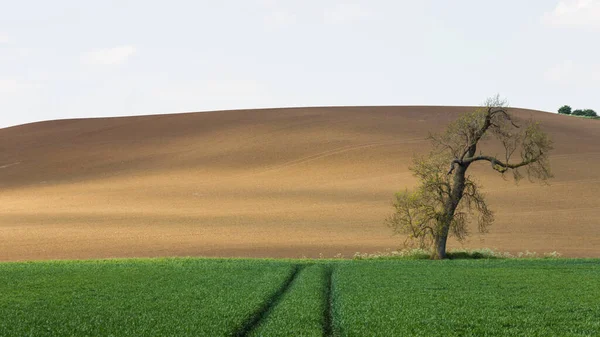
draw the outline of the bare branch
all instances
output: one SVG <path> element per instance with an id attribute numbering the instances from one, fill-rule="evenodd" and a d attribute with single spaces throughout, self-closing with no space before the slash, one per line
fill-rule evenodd
<path id="1" fill-rule="evenodd" d="M 510 169 L 516 169 L 520 167 L 528 165 L 537 161 L 538 157 L 525 160 L 517 164 L 513 164 L 505 163 L 492 156 L 488 156 L 482 155 L 484 156 L 478 156 L 464 159 L 462 162 L 465 164 L 469 164 L 474 162 L 483 160 L 488 161 L 491 163 L 493 169 L 499 172 L 503 173 Z M 540 156 L 544 154 L 541 152 Z"/>

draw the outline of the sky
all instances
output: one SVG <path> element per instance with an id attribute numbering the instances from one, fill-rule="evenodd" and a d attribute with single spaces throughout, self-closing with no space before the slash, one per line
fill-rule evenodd
<path id="1" fill-rule="evenodd" d="M 179 0 L 89 0 L 0 0 L 0 128 L 43 120 L 237 109 L 306 106 L 391 105 L 479 105 L 488 97 L 499 94 L 513 106 L 554 112 L 562 105 L 600 110 L 600 0 L 510 0 L 494 1 L 472 0 Z"/>

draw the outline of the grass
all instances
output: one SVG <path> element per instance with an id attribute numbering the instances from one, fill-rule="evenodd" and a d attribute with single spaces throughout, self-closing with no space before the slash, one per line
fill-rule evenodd
<path id="1" fill-rule="evenodd" d="M 411 260 L 407 259 L 322 260 L 202 259 L 187 258 L 15 263 L 0 263 L 0 336 L 270 336 L 596 336 L 600 334 L 600 261 L 588 259 L 460 259 L 440 261 Z"/>
<path id="2" fill-rule="evenodd" d="M 481 260 L 429 261 L 363 261 L 339 264 L 334 275 L 334 313 L 335 331 L 341 336 L 358 336 L 371 335 L 373 331 L 382 336 L 595 336 L 600 334 L 600 266 L 596 260 Z"/>
<path id="3" fill-rule="evenodd" d="M 535 252 L 526 251 L 513 254 L 508 252 L 504 252 L 487 248 L 482 249 L 456 249 L 447 251 L 447 258 L 451 260 L 456 259 L 480 259 L 535 258 L 541 257 L 548 258 L 558 258 L 563 255 L 555 251 L 539 255 Z M 430 250 L 426 249 L 414 248 L 416 249 L 389 250 L 373 253 L 362 253 L 358 252 L 354 254 L 353 259 L 358 260 L 372 260 L 376 259 L 381 260 L 429 260 L 432 254 Z"/>
<path id="4" fill-rule="evenodd" d="M 308 266 L 302 270 L 294 281 L 289 290 L 281 300 L 266 317 L 265 321 L 250 335 L 254 336 L 323 336 L 328 329 L 326 320 L 328 307 L 328 291 L 329 265 L 323 264 L 317 264 Z"/>
<path id="5" fill-rule="evenodd" d="M 65 262 L 5 263 L 0 265 L 0 336 L 155 336 L 159 335 L 194 336 L 222 336 L 230 334 L 243 324 L 263 302 L 267 301 L 293 269 L 291 264 L 268 261 L 182 259 L 152 259 L 148 260 L 129 260 Z"/>
<path id="6" fill-rule="evenodd" d="M 576 115 L 571 114 L 567 116 L 571 116 L 580 118 L 591 119 L 600 120 L 600 116 L 587 116 L 577 115 Z"/>

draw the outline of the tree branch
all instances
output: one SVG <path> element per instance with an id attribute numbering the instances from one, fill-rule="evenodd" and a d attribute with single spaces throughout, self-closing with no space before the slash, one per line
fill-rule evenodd
<path id="1" fill-rule="evenodd" d="M 462 161 L 458 159 L 454 159 L 451 163 L 451 166 L 448 172 L 447 171 L 447 175 L 451 175 L 455 169 L 455 168 L 457 164 L 460 165 L 462 164 Z"/>
<path id="2" fill-rule="evenodd" d="M 521 162 L 517 164 L 504 163 L 496 158 L 495 157 L 482 155 L 474 157 L 466 158 L 461 162 L 466 163 L 472 163 L 478 161 L 487 161 L 491 163 L 493 169 L 499 172 L 503 173 L 510 169 L 515 169 L 524 166 L 528 165 L 537 161 L 541 157 L 542 153 L 535 157 Z"/>
<path id="3" fill-rule="evenodd" d="M 489 107 L 490 110 L 488 110 L 491 116 L 495 115 L 497 113 L 502 113 L 509 122 L 516 128 L 520 128 L 520 126 L 514 123 L 511 116 L 506 109 L 502 108 L 496 108 L 498 109 L 492 112 L 491 109 L 493 109 L 493 107 Z M 495 126 L 493 123 L 491 124 Z"/>

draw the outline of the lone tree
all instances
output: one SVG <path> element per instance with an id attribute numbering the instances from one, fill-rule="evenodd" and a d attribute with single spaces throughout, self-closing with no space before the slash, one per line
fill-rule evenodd
<path id="1" fill-rule="evenodd" d="M 468 226 L 470 216 L 477 216 L 479 232 L 485 233 L 494 220 L 493 212 L 489 208 L 479 186 L 467 173 L 470 166 L 477 162 L 485 162 L 504 177 L 510 171 L 515 182 L 523 178 L 522 168 L 530 180 L 539 179 L 544 182 L 552 176 L 547 155 L 552 148 L 552 143 L 547 134 L 540 129 L 539 123 L 532 121 L 519 121 L 509 113 L 506 102 L 496 96 L 487 100 L 483 107 L 462 115 L 448 126 L 444 133 L 429 136 L 434 148 L 427 156 L 415 156 L 411 170 L 421 183 L 415 190 L 396 193 L 393 205 L 395 212 L 387 219 L 387 223 L 396 233 L 407 234 L 407 243 L 416 243 L 422 248 L 432 248 L 432 259 L 442 259 L 446 257 L 446 247 L 448 236 L 452 235 L 461 241 L 469 235 Z M 494 139 L 502 146 L 502 156 L 485 154 L 478 149 L 480 142 L 489 138 Z M 515 163 L 512 159 L 516 156 L 520 157 Z"/>
<path id="2" fill-rule="evenodd" d="M 569 105 L 565 105 L 560 108 L 559 108 L 558 112 L 559 114 L 563 114 L 570 115 L 572 113 L 572 109 Z"/>

